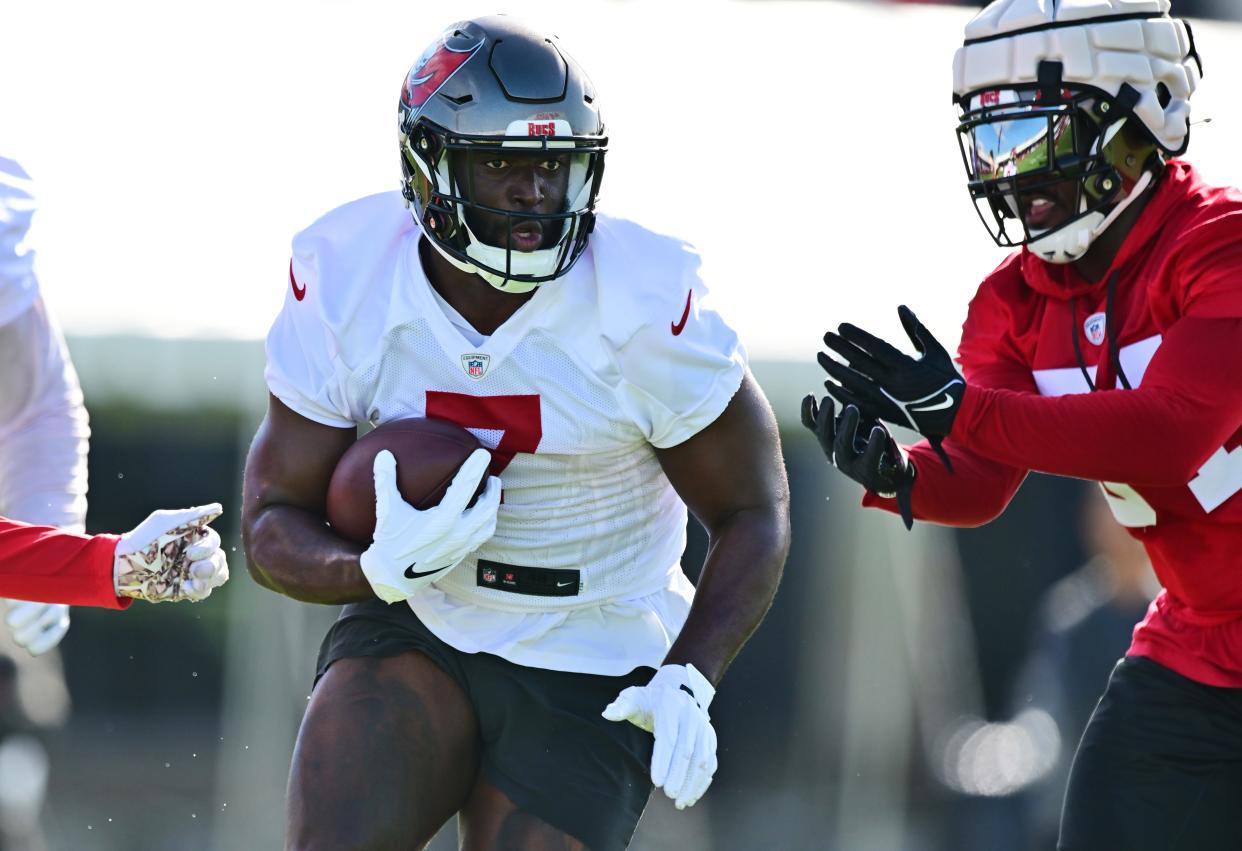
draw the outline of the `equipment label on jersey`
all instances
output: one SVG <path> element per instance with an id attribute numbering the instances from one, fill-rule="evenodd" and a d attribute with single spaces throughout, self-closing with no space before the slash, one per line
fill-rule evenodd
<path id="1" fill-rule="evenodd" d="M 481 380 L 486 373 L 490 362 L 490 355 L 481 353 L 469 353 L 461 356 L 463 368 L 468 376 L 475 380 Z"/>
<path id="2" fill-rule="evenodd" d="M 1088 341 L 1093 345 L 1099 346 L 1103 343 L 1106 335 L 1106 314 L 1102 313 L 1096 313 L 1088 316 L 1084 323 L 1084 333 Z"/>

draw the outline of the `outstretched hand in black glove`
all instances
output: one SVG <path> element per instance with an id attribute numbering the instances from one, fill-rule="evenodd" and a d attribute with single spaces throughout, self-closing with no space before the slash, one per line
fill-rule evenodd
<path id="1" fill-rule="evenodd" d="M 835 416 L 835 406 L 832 399 L 827 397 L 817 404 L 814 395 L 803 398 L 801 414 L 803 424 L 814 433 L 830 463 L 871 492 L 882 497 L 896 498 L 902 519 L 908 530 L 913 526 L 911 491 L 915 475 L 914 467 L 879 420 L 869 419 L 868 426 L 860 432 L 861 413 L 855 404 L 846 405 L 839 416 Z"/>
<path id="2" fill-rule="evenodd" d="M 843 405 L 856 407 L 890 423 L 910 427 L 926 437 L 951 472 L 951 462 L 941 446 L 941 440 L 948 435 L 962 400 L 966 385 L 945 348 L 935 339 L 910 309 L 903 305 L 897 309 L 902 326 L 921 357 L 915 359 L 868 332 L 848 323 L 840 324 L 837 333 L 829 332 L 823 337 L 826 346 L 846 361 L 843 365 L 822 352 L 818 353 L 819 364 L 834 381 L 825 381 L 826 390 Z"/>

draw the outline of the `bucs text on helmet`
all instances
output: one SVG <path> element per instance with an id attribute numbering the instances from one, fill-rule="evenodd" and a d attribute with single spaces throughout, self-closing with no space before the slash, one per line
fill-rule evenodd
<path id="1" fill-rule="evenodd" d="M 1190 98 L 1203 73 L 1188 24 L 1169 16 L 1169 0 L 994 0 L 967 25 L 965 42 L 954 58 L 954 103 L 960 108 L 958 132 L 971 195 L 980 216 L 999 246 L 1024 246 L 1049 263 L 1070 263 L 1082 257 L 1097 237 L 1153 182 L 1167 156 L 1181 155 L 1188 145 Z M 1074 186 L 1075 202 L 1066 219 L 1045 227 L 1021 203 L 1067 183 Z"/>
<path id="2" fill-rule="evenodd" d="M 524 293 L 569 271 L 585 249 L 594 221 L 594 209 L 602 175 L 607 142 L 593 86 L 586 75 L 554 38 L 545 37 L 502 15 L 454 23 L 426 49 L 407 74 L 399 103 L 399 142 L 403 175 L 402 194 L 431 245 L 459 269 L 479 275 L 500 291 Z M 510 157 L 548 151 L 568 160 L 569 173 L 563 209 L 549 214 L 501 209 L 476 201 L 471 183 L 453 166 L 472 157 L 491 156 L 502 150 Z M 480 241 L 470 220 L 480 214 L 505 216 L 510 229 L 520 221 L 536 220 L 546 236 L 539 250 L 521 251 Z"/>

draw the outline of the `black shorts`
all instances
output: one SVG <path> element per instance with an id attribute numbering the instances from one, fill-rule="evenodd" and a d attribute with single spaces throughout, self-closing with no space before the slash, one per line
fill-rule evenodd
<path id="1" fill-rule="evenodd" d="M 606 721 L 600 714 L 624 687 L 646 684 L 654 671 L 641 667 L 621 677 L 571 673 L 520 666 L 488 653 L 461 653 L 434 636 L 404 603 L 389 605 L 377 600 L 347 605 L 325 637 L 318 658 L 316 682 L 336 659 L 355 657 L 387 657 L 411 650 L 421 651 L 458 683 L 473 705 L 479 725 L 481 767 L 487 778 L 520 808 L 584 842 L 593 851 L 626 848 L 652 790 L 649 771 L 654 738 L 631 724 Z"/>
<path id="2" fill-rule="evenodd" d="M 1235 851 L 1242 848 L 1242 689 L 1213 687 L 1194 682 L 1145 657 L 1125 657 L 1115 666 L 1107 687 L 1086 728 L 1072 766 L 1062 817 L 1059 851 L 1118 849 L 1133 851 Z"/>

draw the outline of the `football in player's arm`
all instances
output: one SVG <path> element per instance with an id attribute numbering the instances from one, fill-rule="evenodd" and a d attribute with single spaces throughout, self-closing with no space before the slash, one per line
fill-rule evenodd
<path id="1" fill-rule="evenodd" d="M 269 408 L 246 461 L 243 524 L 251 573 L 261 585 L 303 601 L 348 604 L 322 643 L 315 686 L 294 752 L 287 811 L 289 848 L 422 847 L 456 811 L 466 847 L 625 848 L 654 783 L 682 808 L 702 796 L 718 763 L 708 709 L 719 680 L 772 601 L 788 547 L 787 488 L 774 416 L 748 371 L 738 338 L 710 307 L 696 254 L 682 242 L 594 212 L 607 144 L 592 83 L 557 42 L 501 16 L 457 23 L 431 44 L 404 80 L 398 114 L 404 190 L 362 199 L 330 212 L 295 238 L 286 302 L 267 339 Z M 376 458 L 377 517 L 374 541 L 365 548 L 340 539 L 324 521 L 327 482 L 359 426 L 413 416 L 443 418 L 475 431 L 487 448 L 468 459 L 439 505 L 417 512 L 394 489 L 390 454 Z M 711 547 L 696 590 L 681 572 L 687 505 L 708 531 Z M 467 507 L 485 467 L 493 474 L 478 501 Z"/>
<path id="2" fill-rule="evenodd" d="M 17 642 L 33 653 L 47 652 L 59 642 L 69 627 L 68 605 L 124 607 L 136 597 L 154 600 L 202 599 L 228 576 L 217 534 L 204 525 L 221 510 L 216 505 L 168 515 L 125 536 L 81 536 L 86 510 L 86 458 L 89 429 L 81 391 L 63 339 L 42 300 L 26 235 L 36 206 L 29 177 L 15 161 L 0 157 L 0 595 L 5 598 L 6 620 Z M 177 547 L 142 561 L 137 554 L 160 536 Z"/>
<path id="3" fill-rule="evenodd" d="M 1117 519 L 1144 543 L 1164 589 L 1136 629 L 1127 656 L 1119 662 L 1080 745 L 1069 780 L 1059 847 L 1064 851 L 1093 848 L 1234 848 L 1242 846 L 1242 818 L 1236 805 L 1242 774 L 1234 757 L 1242 743 L 1242 498 L 1242 192 L 1206 185 L 1185 160 L 1191 96 L 1201 71 L 1188 27 L 1169 16 L 1167 0 L 1105 3 L 1089 18 L 1075 6 L 1027 0 L 997 0 L 971 21 L 954 65 L 960 138 L 972 196 L 998 244 L 1020 248 L 984 281 L 970 306 L 959 347 L 960 375 L 947 353 L 907 307 L 899 313 L 917 358 L 847 323 L 824 337 L 835 357 L 820 353 L 831 399 L 803 401 L 803 422 L 818 435 L 831 462 L 868 489 L 863 502 L 931 522 L 977 526 L 1000 514 L 1029 470 L 1099 481 Z M 927 439 L 907 451 L 891 440 L 883 421 L 913 428 Z"/>

